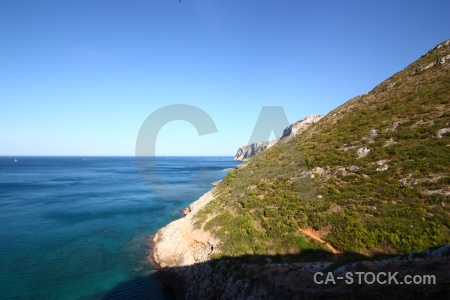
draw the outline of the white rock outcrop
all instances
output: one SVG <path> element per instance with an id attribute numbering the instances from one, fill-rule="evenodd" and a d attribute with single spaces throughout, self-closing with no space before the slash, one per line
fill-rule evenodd
<path id="1" fill-rule="evenodd" d="M 357 149 L 358 159 L 366 156 L 370 153 L 370 149 L 369 149 L 365 147 L 360 147 L 362 148 Z"/>
<path id="2" fill-rule="evenodd" d="M 239 148 L 234 158 L 234 160 L 242 161 L 247 160 L 252 157 L 268 149 L 274 145 L 280 140 L 288 140 L 301 133 L 308 128 L 313 124 L 319 121 L 324 116 L 313 114 L 304 119 L 293 124 L 284 129 L 283 133 L 280 139 L 276 139 L 269 141 L 256 142 L 249 145 L 243 146 Z"/>
<path id="3" fill-rule="evenodd" d="M 448 133 L 450 132 L 450 128 L 441 128 L 443 129 L 439 129 L 437 133 L 437 137 L 440 138 L 442 138 L 444 134 Z"/>
<path id="4" fill-rule="evenodd" d="M 256 142 L 246 146 L 240 147 L 237 152 L 234 158 L 234 160 L 236 160 L 241 161 L 246 160 L 268 149 L 278 142 L 278 138 L 273 140 L 264 142 Z"/>
<path id="5" fill-rule="evenodd" d="M 286 128 L 283 132 L 281 139 L 289 137 L 290 138 L 291 138 L 301 133 L 315 123 L 324 117 L 322 115 L 312 114 L 304 119 L 293 124 Z"/>
<path id="6" fill-rule="evenodd" d="M 171 267 L 188 266 L 195 263 L 207 261 L 214 250 L 218 242 L 209 232 L 202 229 L 194 229 L 194 223 L 193 216 L 204 206 L 214 198 L 214 189 L 205 194 L 196 201 L 189 205 L 187 216 L 172 222 L 157 232 L 154 238 L 154 246 L 152 252 L 152 259 L 161 267 Z"/>
<path id="7" fill-rule="evenodd" d="M 413 73 L 409 73 L 412 75 L 420 73 L 437 65 L 441 65 L 446 64 L 450 61 L 450 54 L 445 55 L 447 56 L 443 56 L 425 66 L 419 67 Z M 450 45 L 450 40 L 446 40 L 446 41 L 440 44 L 433 48 L 426 54 L 422 55 L 422 57 L 429 55 L 435 51 L 436 50 L 443 47 L 449 47 Z"/>

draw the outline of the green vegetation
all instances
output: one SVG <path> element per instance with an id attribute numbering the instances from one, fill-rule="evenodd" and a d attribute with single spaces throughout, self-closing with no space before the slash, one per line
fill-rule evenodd
<path id="1" fill-rule="evenodd" d="M 450 72 L 449 63 L 418 72 L 416 70 L 450 53 L 449 45 L 434 50 L 376 87 L 369 93 L 354 98 L 331 112 L 319 122 L 286 143 L 280 143 L 250 160 L 245 167 L 229 173 L 217 187 L 217 198 L 196 215 L 198 227 L 203 225 L 221 240 L 221 253 L 226 256 L 239 256 L 247 254 L 300 254 L 304 251 L 314 249 L 327 250 L 324 246 L 302 235 L 298 229 L 310 227 L 320 231 L 327 241 L 341 251 L 356 253 L 377 254 L 404 253 L 450 243 L 449 158 L 450 135 L 436 136 L 439 129 L 450 127 Z M 371 151 L 364 157 L 358 158 L 357 148 L 367 147 Z"/>

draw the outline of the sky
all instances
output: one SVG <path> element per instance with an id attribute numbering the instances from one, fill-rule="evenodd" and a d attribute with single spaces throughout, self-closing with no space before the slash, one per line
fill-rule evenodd
<path id="1" fill-rule="evenodd" d="M 170 105 L 185 104 L 201 109 L 213 120 L 218 131 L 200 136 L 193 124 L 182 120 L 174 120 L 161 127 L 156 140 L 156 155 L 194 155 L 233 156 L 238 148 L 248 143 L 263 106 L 281 106 L 290 124 L 314 113 L 324 115 L 353 97 L 369 91 L 381 82 L 404 68 L 439 43 L 450 38 L 450 1 L 378 0 L 291 0 L 107 0 L 70 0 L 46 1 L 0 0 L 0 155 L 77 155 L 81 156 L 100 155 L 135 155 L 138 134 L 145 120 L 158 110 Z"/>

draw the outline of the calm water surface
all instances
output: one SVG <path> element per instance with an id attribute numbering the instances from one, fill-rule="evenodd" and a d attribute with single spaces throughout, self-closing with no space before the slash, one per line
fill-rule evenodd
<path id="1" fill-rule="evenodd" d="M 158 157 L 154 167 L 159 173 L 157 184 L 145 185 L 138 174 L 134 157 L 0 157 L 0 299 L 113 299 L 117 298 L 152 299 L 168 299 L 171 295 L 162 290 L 153 274 L 154 270 L 147 260 L 150 246 L 146 239 L 159 229 L 180 216 L 180 210 L 212 188 L 211 182 L 222 178 L 227 173 L 224 169 L 238 165 L 229 157 Z M 147 186 L 159 188 L 152 192 Z M 201 173 L 206 176 L 194 176 Z M 147 172 L 156 171 L 149 168 Z"/>

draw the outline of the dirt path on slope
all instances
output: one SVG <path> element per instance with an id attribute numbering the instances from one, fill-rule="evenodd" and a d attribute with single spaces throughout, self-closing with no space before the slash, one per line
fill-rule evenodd
<path id="1" fill-rule="evenodd" d="M 331 250 L 333 254 L 339 254 L 343 253 L 337 250 L 330 244 L 321 239 L 312 229 L 308 228 L 309 229 L 299 229 L 299 231 L 316 240 L 324 244 Z"/>

